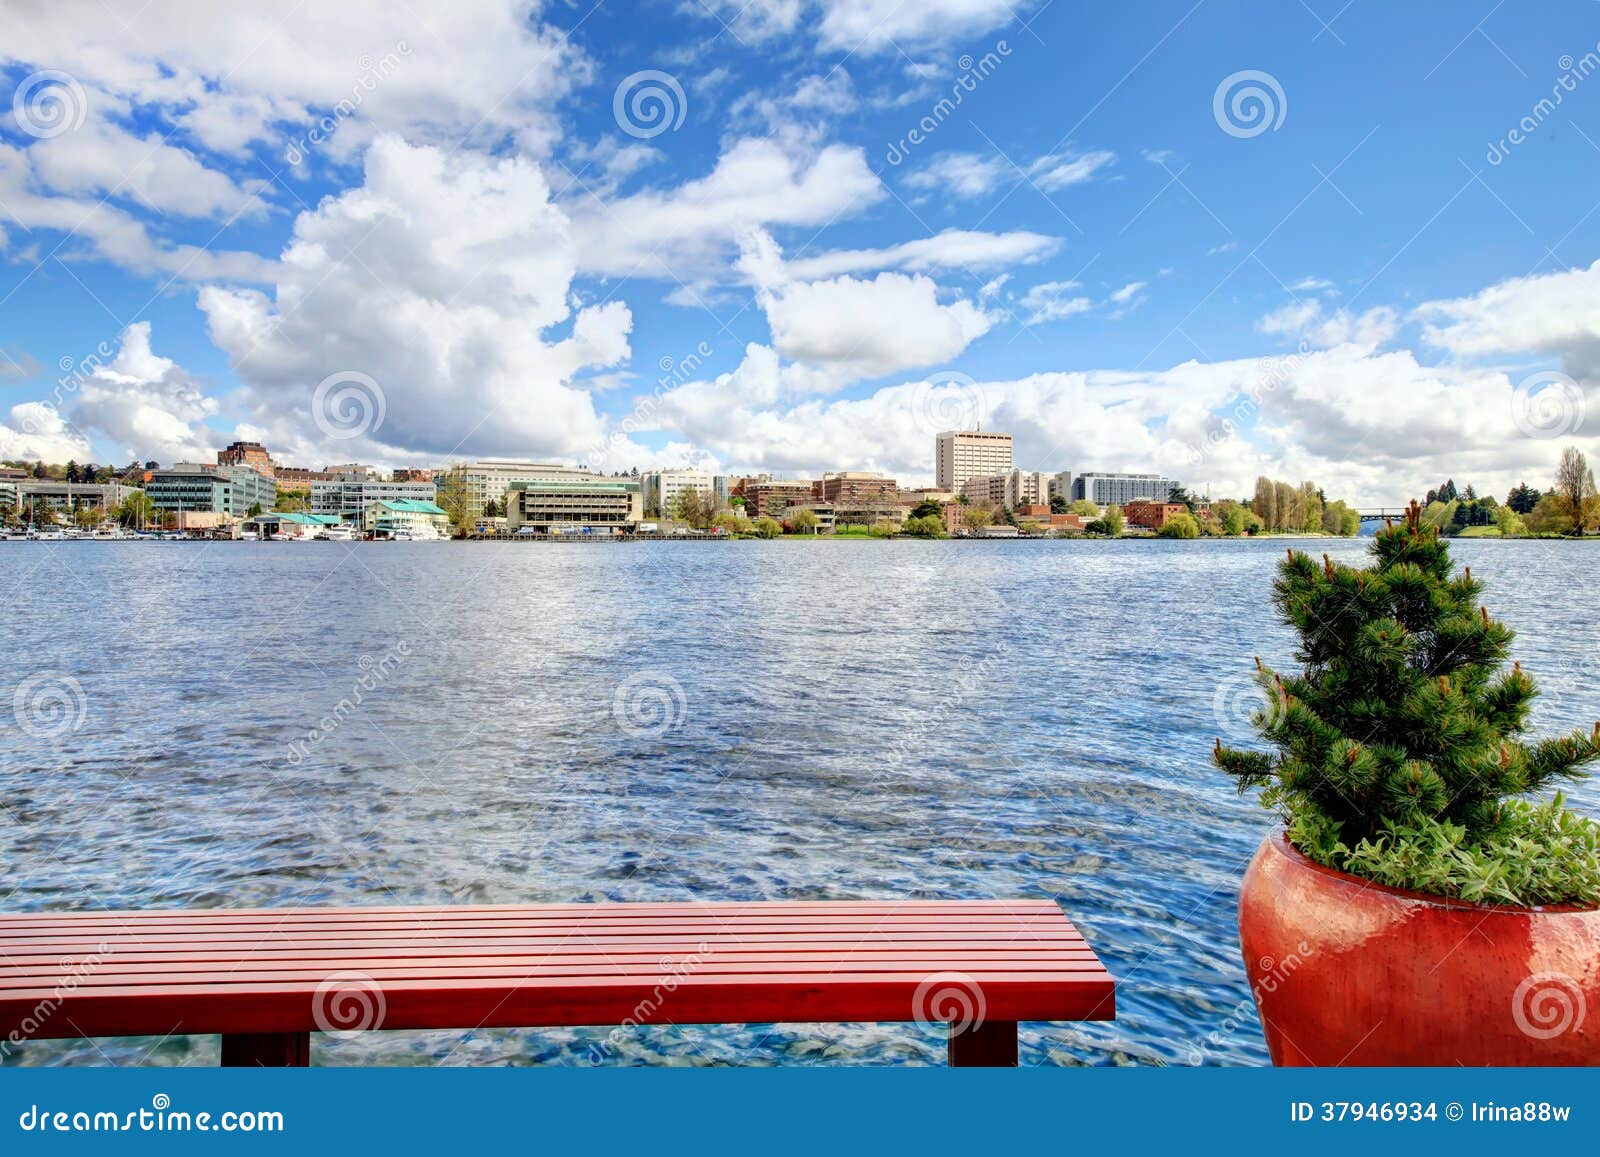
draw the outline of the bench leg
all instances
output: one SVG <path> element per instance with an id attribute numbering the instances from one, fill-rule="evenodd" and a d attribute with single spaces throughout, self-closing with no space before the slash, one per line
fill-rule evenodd
<path id="1" fill-rule="evenodd" d="M 226 1067 L 307 1067 L 310 1062 L 309 1032 L 290 1032 L 292 1033 L 223 1034 L 221 1038 L 221 1066 Z"/>
<path id="2" fill-rule="evenodd" d="M 948 1042 L 948 1064 L 952 1067 L 1015 1067 L 1018 1063 L 1017 1021 L 990 1021 L 968 1027 L 963 1031 L 957 1031 L 958 1026 L 952 1024 Z"/>

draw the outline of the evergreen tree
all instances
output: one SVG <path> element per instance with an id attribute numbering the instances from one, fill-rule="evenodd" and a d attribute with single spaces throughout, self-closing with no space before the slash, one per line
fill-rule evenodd
<path id="1" fill-rule="evenodd" d="M 1540 491 L 1530 487 L 1525 482 L 1520 484 L 1509 492 L 1505 503 L 1515 514 L 1526 515 L 1532 512 L 1542 496 Z"/>
<path id="2" fill-rule="evenodd" d="M 1518 665 L 1503 670 L 1514 631 L 1492 618 L 1478 600 L 1483 585 L 1469 571 L 1453 575 L 1448 546 L 1423 520 L 1414 501 L 1405 521 L 1380 531 L 1371 550 L 1376 565 L 1357 569 L 1290 550 L 1274 585 L 1273 604 L 1280 618 L 1298 633 L 1300 673 L 1282 676 L 1258 662 L 1258 680 L 1270 699 L 1255 723 L 1274 753 L 1215 747 L 1214 761 L 1244 789 L 1264 787 L 1263 802 L 1284 812 L 1291 842 L 1313 860 L 1356 871 L 1374 844 L 1391 846 L 1415 833 L 1450 832 L 1458 849 L 1528 837 L 1530 805 L 1510 799 L 1582 776 L 1582 767 L 1600 757 L 1600 723 L 1594 731 L 1534 742 L 1523 740 L 1536 685 Z M 1587 870 L 1595 873 L 1593 824 L 1589 826 Z M 1511 897 L 1501 883 L 1490 881 L 1485 896 Z"/>

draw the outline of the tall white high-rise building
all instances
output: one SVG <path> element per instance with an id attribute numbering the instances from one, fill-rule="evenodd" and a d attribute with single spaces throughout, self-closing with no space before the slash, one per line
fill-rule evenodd
<path id="1" fill-rule="evenodd" d="M 992 477 L 1010 472 L 1013 468 L 1013 448 L 1011 434 L 977 431 L 946 431 L 936 435 L 936 486 L 941 489 L 959 491 L 966 480 L 977 477 Z"/>
<path id="2" fill-rule="evenodd" d="M 641 474 L 642 502 L 645 510 L 659 511 L 660 516 L 670 518 L 677 507 L 678 498 L 685 490 L 693 489 L 703 497 L 713 496 L 724 506 L 729 500 L 729 481 L 727 476 L 707 472 L 683 469 L 652 471 Z"/>

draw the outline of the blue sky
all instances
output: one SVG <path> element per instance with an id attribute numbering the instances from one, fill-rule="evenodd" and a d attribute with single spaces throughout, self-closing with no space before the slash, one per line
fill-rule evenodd
<path id="1" fill-rule="evenodd" d="M 691 464 L 789 474 L 868 467 L 926 481 L 936 429 L 976 421 L 1017 434 L 1018 465 L 1039 469 L 1159 469 L 1225 495 L 1267 472 L 1374 504 L 1399 500 L 1452 476 L 1498 492 L 1522 478 L 1543 484 L 1565 443 L 1597 451 L 1600 264 L 1600 4 L 1335 2 L 1096 5 L 985 0 L 668 0 L 622 4 L 341 5 L 339 13 L 197 12 L 157 1 L 119 30 L 96 3 L 12 8 L 0 33 L 0 230 L 0 456 L 116 460 L 205 456 L 236 436 L 258 437 L 291 464 L 360 460 L 403 465 L 509 453 L 617 468 Z"/>

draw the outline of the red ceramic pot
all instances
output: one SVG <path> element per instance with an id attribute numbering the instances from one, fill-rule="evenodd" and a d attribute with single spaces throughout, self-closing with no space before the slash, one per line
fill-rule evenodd
<path id="1" fill-rule="evenodd" d="M 1600 1065 L 1600 909 L 1524 908 L 1472 904 L 1386 887 L 1310 862 L 1279 833 L 1263 842 L 1246 873 L 1240 901 L 1240 932 L 1245 964 L 1274 1064 L 1291 1066 Z"/>

